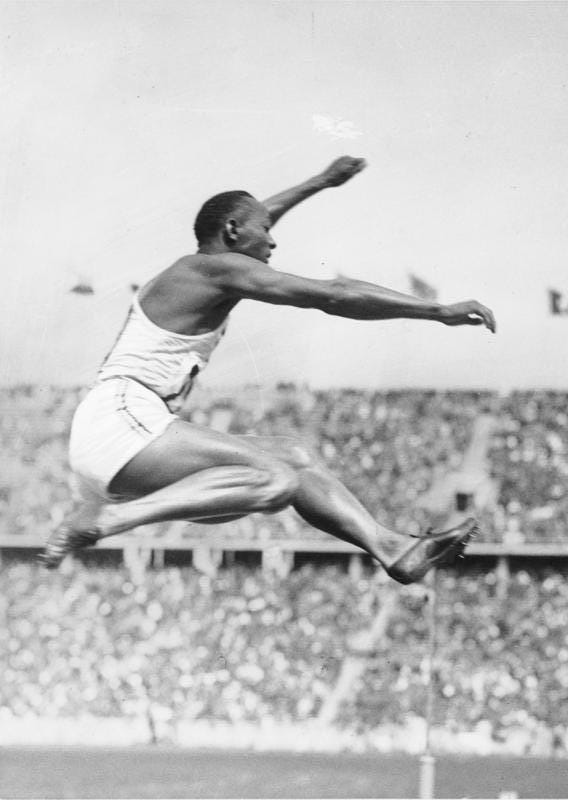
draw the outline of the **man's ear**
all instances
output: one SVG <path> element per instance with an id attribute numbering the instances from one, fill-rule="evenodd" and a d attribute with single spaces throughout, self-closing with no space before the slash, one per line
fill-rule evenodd
<path id="1" fill-rule="evenodd" d="M 223 235 L 225 242 L 228 246 L 234 245 L 238 238 L 238 226 L 237 221 L 233 218 L 226 220 L 223 230 Z"/>

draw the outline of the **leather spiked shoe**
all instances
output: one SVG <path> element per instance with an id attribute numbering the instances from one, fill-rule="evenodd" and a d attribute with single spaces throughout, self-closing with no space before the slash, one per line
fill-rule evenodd
<path id="1" fill-rule="evenodd" d="M 100 534 L 96 529 L 86 530 L 76 529 L 69 525 L 64 523 L 61 527 L 56 530 L 48 539 L 45 545 L 44 551 L 39 557 L 40 562 L 48 569 L 54 569 L 58 567 L 66 556 L 77 551 L 93 545 L 101 538 Z"/>
<path id="2" fill-rule="evenodd" d="M 402 584 L 409 584 L 420 580 L 434 567 L 451 564 L 458 556 L 462 555 L 469 541 L 478 534 L 477 522 L 473 518 L 469 518 L 453 528 L 443 532 L 429 534 L 420 538 L 390 565 L 387 571 L 390 577 Z"/>

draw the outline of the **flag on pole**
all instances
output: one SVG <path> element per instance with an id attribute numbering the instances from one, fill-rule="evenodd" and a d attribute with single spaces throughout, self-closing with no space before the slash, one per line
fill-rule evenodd
<path id="1" fill-rule="evenodd" d="M 549 303 L 549 309 L 551 314 L 554 315 L 566 314 L 568 310 L 564 304 L 563 306 L 563 298 L 562 293 L 558 291 L 553 289 L 548 289 Z"/>
<path id="2" fill-rule="evenodd" d="M 94 289 L 90 283 L 84 282 L 79 282 L 70 289 L 70 293 L 81 295 L 90 295 L 94 294 Z"/>
<path id="3" fill-rule="evenodd" d="M 410 293 L 424 300 L 433 301 L 437 300 L 438 294 L 437 289 L 426 281 L 411 273 L 409 276 L 410 284 Z"/>

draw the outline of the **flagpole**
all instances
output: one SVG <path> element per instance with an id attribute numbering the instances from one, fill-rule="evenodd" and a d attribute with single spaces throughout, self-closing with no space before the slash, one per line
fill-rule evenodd
<path id="1" fill-rule="evenodd" d="M 432 753 L 431 732 L 434 716 L 434 709 L 435 703 L 433 673 L 436 650 L 436 602 L 437 598 L 435 586 L 436 582 L 436 571 L 434 568 L 430 575 L 427 596 L 428 607 L 427 612 L 428 638 L 427 671 L 425 729 L 425 744 L 423 753 L 420 760 L 419 794 L 420 800 L 432 800 L 434 796 L 435 774 L 435 759 Z"/>

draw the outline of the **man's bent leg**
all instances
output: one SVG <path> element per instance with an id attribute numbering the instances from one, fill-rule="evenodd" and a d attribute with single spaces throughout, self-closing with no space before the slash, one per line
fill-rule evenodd
<path id="1" fill-rule="evenodd" d="M 409 546 L 406 536 L 391 530 L 377 522 L 347 488 L 329 472 L 327 468 L 305 448 L 301 442 L 285 437 L 241 437 L 265 451 L 271 453 L 294 468 L 297 472 L 298 486 L 291 503 L 297 512 L 312 526 L 361 548 L 378 561 L 392 577 L 403 583 L 409 583 L 422 578 L 431 567 L 460 555 L 467 543 L 477 532 L 475 521 L 469 518 L 461 525 L 448 531 L 422 538 Z"/>
<path id="2" fill-rule="evenodd" d="M 150 494 L 131 501 L 104 506 L 97 521 L 97 527 L 102 537 L 114 535 L 139 526 L 156 522 L 173 520 L 204 521 L 209 517 L 217 519 L 238 517 L 256 512 L 277 511 L 289 504 L 297 487 L 295 472 L 284 465 L 269 469 L 258 469 L 239 465 L 215 467 L 198 472 Z"/>
<path id="3" fill-rule="evenodd" d="M 111 483 L 110 492 L 129 495 L 138 494 L 137 499 L 104 506 L 96 520 L 86 521 L 80 511 L 49 538 L 43 560 L 47 566 L 56 567 L 67 553 L 93 543 L 103 537 L 116 534 L 148 523 L 181 519 L 233 518 L 255 512 L 274 512 L 288 505 L 298 485 L 295 471 L 284 463 L 235 437 L 178 421 L 170 426 L 163 435 L 146 447 L 125 466 Z"/>
<path id="4" fill-rule="evenodd" d="M 408 546 L 407 536 L 395 532 L 377 522 L 354 495 L 300 442 L 288 437 L 267 437 L 243 436 L 243 440 L 253 444 L 264 452 L 269 453 L 293 467 L 296 471 L 299 485 L 292 500 L 292 506 L 310 525 L 336 537 L 360 547 L 385 567 Z"/>

